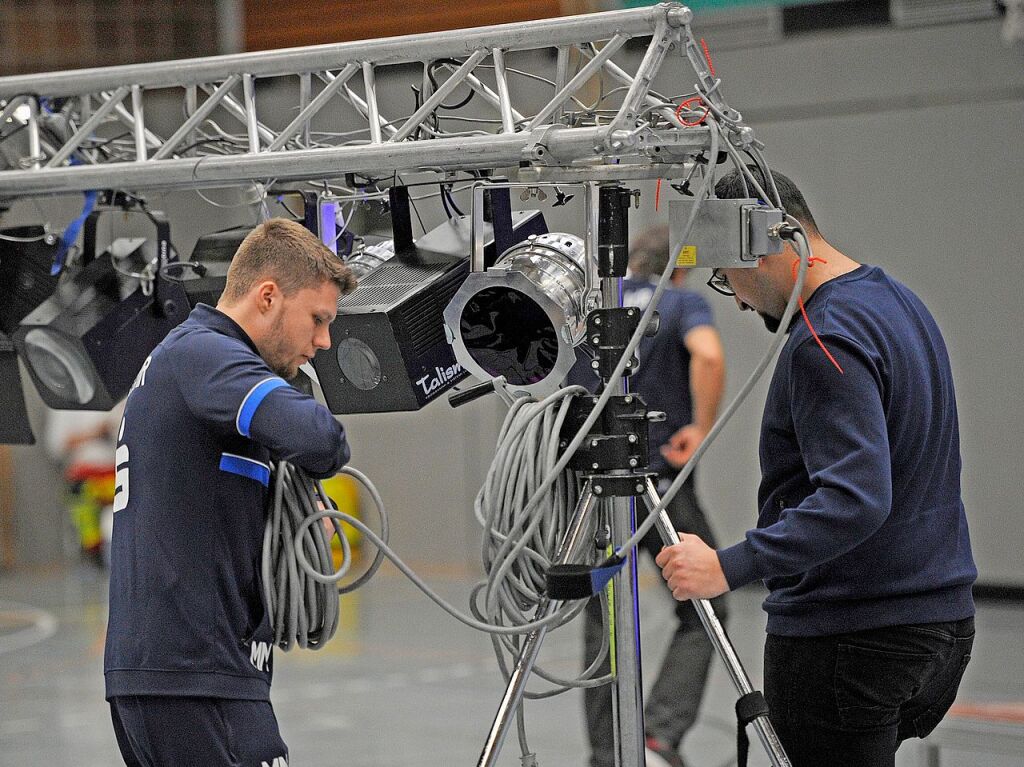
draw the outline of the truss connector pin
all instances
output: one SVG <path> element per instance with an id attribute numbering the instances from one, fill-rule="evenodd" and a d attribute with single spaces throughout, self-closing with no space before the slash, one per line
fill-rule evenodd
<path id="1" fill-rule="evenodd" d="M 693 13 L 687 6 L 670 6 L 667 11 L 666 20 L 671 27 L 681 27 L 690 23 L 693 19 Z"/>

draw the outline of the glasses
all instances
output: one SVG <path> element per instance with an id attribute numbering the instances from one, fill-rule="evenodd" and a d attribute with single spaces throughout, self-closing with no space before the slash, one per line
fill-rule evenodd
<path id="1" fill-rule="evenodd" d="M 707 282 L 708 286 L 720 294 L 727 296 L 735 296 L 735 292 L 724 273 L 719 269 L 715 268 L 712 272 L 711 276 Z"/>

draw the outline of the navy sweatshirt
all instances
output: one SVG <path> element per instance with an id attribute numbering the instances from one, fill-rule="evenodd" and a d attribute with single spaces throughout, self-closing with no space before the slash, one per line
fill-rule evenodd
<path id="1" fill-rule="evenodd" d="M 761 428 L 758 526 L 741 542 L 717 553 L 731 589 L 762 578 L 771 593 L 764 603 L 770 634 L 792 636 L 826 635 L 886 626 L 956 620 L 974 615 L 971 587 L 976 575 L 960 488 L 961 463 L 956 405 L 949 361 L 941 333 L 925 306 L 911 291 L 876 267 L 863 266 L 821 285 L 806 303 L 807 313 L 820 338 L 845 372 L 840 373 L 820 348 L 797 313 L 769 389 Z"/>
<path id="2" fill-rule="evenodd" d="M 272 630 L 263 604 L 260 565 L 271 460 L 285 459 L 321 478 L 333 475 L 349 460 L 349 450 L 342 427 L 325 407 L 287 384 L 266 365 L 250 338 L 232 319 L 211 307 L 200 305 L 149 355 L 128 397 L 118 439 L 108 630 L 104 662 L 107 698 L 120 695 L 196 696 L 264 700 L 270 696 Z"/>

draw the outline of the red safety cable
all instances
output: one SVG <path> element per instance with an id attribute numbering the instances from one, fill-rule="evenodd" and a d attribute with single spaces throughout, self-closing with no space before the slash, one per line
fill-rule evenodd
<path id="1" fill-rule="evenodd" d="M 655 197 L 655 211 L 658 211 L 659 207 L 660 196 L 661 184 L 662 180 L 657 178 Z"/>
<path id="2" fill-rule="evenodd" d="M 712 61 L 710 55 L 708 46 L 704 38 L 701 38 L 700 42 L 703 49 L 704 54 L 709 67 L 709 70 L 712 77 L 716 76 Z"/>
<path id="3" fill-rule="evenodd" d="M 710 108 L 706 107 L 703 115 L 695 122 L 691 123 L 687 122 L 680 117 L 680 112 L 690 104 L 698 102 L 702 105 L 704 105 L 703 99 L 699 96 L 694 96 L 683 101 L 677 108 L 675 112 L 675 116 L 679 120 L 681 124 L 687 127 L 695 127 L 700 125 L 704 120 L 710 111 Z"/>
<path id="4" fill-rule="evenodd" d="M 842 375 L 844 372 L 842 368 L 820 339 L 809 319 L 801 295 L 798 299 L 799 305 L 804 321 L 818 345 L 836 368 L 837 368 Z M 800 261 L 799 257 L 792 263 L 792 276 L 795 283 L 797 276 L 797 271 Z M 825 259 L 812 256 L 809 260 L 808 269 L 816 262 L 827 263 Z"/>

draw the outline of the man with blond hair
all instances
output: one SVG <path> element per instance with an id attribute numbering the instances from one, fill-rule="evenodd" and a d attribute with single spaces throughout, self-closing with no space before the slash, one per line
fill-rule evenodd
<path id="1" fill-rule="evenodd" d="M 270 703 L 273 632 L 263 600 L 259 571 L 271 461 L 287 460 L 317 478 L 333 476 L 351 456 L 343 428 L 326 408 L 287 383 L 319 349 L 326 349 L 339 297 L 354 288 L 355 280 L 341 260 L 299 223 L 277 219 L 261 223 L 243 241 L 230 264 L 225 290 L 216 308 L 201 304 L 154 350 L 139 372 L 128 397 L 118 435 L 108 634 L 105 653 L 106 691 L 119 748 L 127 765 L 285 765 L 289 756 Z"/>

